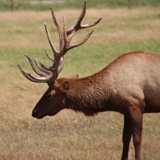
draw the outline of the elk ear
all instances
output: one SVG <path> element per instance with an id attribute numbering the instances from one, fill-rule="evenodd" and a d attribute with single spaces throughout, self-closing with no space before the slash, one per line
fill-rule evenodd
<path id="1" fill-rule="evenodd" d="M 69 83 L 70 82 L 67 81 L 63 82 L 60 86 L 60 90 L 64 93 L 66 93 L 67 90 L 69 90 L 70 86 L 69 87 Z"/>

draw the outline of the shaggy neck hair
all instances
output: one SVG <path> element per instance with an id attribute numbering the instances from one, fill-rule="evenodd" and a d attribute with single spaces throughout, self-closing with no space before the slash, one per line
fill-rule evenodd
<path id="1" fill-rule="evenodd" d="M 105 82 L 104 79 L 100 79 L 98 75 L 96 74 L 94 75 L 86 78 L 78 79 L 74 81 L 70 84 L 70 88 L 66 95 L 69 106 L 68 108 L 73 109 L 73 110 L 82 112 L 86 115 L 88 116 L 92 116 L 98 113 L 99 112 L 106 111 L 109 106 L 109 96 L 107 90 L 108 92 L 108 85 L 106 84 L 102 84 Z M 101 85 L 103 85 L 103 87 L 98 87 Z"/>

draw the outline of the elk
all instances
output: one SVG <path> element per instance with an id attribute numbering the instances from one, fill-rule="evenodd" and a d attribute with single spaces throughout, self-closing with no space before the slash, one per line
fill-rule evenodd
<path id="1" fill-rule="evenodd" d="M 49 87 L 42 97 L 36 105 L 32 112 L 32 116 L 38 119 L 40 119 L 46 116 L 53 116 L 63 109 L 70 109 L 84 113 L 87 116 L 93 116 L 100 112 L 109 111 L 113 111 L 118 112 L 124 115 L 124 124 L 122 140 L 123 140 L 123 148 L 121 160 L 127 160 L 128 158 L 129 146 L 132 135 L 133 137 L 133 142 L 135 150 L 135 160 L 140 160 L 141 158 L 140 154 L 141 150 L 142 128 L 143 113 L 153 113 L 160 112 L 160 55 L 158 54 L 141 51 L 135 51 L 123 54 L 100 71 L 90 76 L 83 78 L 78 78 L 78 76 L 67 78 L 57 78 L 64 66 L 64 55 L 71 49 L 79 46 L 85 43 L 94 31 L 89 32 L 87 36 L 82 41 L 75 43 L 70 43 L 76 31 L 94 26 L 100 22 L 101 18 L 91 24 L 82 25 L 81 23 L 85 15 L 86 9 L 86 1 L 84 1 L 84 5 L 81 13 L 75 25 L 67 30 L 66 27 L 66 21 L 63 16 L 63 27 L 61 27 L 56 19 L 53 9 L 51 7 L 51 12 L 54 23 L 59 33 L 60 49 L 61 50 L 57 51 L 50 37 L 46 24 L 44 24 L 47 37 L 53 53 L 53 57 L 46 52 L 46 55 L 53 63 L 52 67 L 48 67 L 43 64 L 36 58 L 32 59 L 26 55 L 25 55 L 29 61 L 32 68 L 38 77 L 33 76 L 22 69 L 20 65 L 18 66 L 23 75 L 32 82 L 41 83 L 47 83 Z"/>

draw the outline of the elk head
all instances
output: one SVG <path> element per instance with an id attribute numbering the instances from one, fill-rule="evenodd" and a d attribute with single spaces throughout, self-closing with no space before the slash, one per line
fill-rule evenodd
<path id="1" fill-rule="evenodd" d="M 65 98 L 67 90 L 69 90 L 69 81 L 73 79 L 73 78 L 68 79 L 60 78 L 62 79 L 57 79 L 57 78 L 59 74 L 62 70 L 64 65 L 64 56 L 67 52 L 67 51 L 71 49 L 79 46 L 85 43 L 89 38 L 93 32 L 93 31 L 89 32 L 87 36 L 82 40 L 79 42 L 75 43 L 71 43 L 71 41 L 76 31 L 94 26 L 99 23 L 102 18 L 99 18 L 98 20 L 91 24 L 81 25 L 81 21 L 82 21 L 85 15 L 86 11 L 86 1 L 84 1 L 84 5 L 81 13 L 75 25 L 69 29 L 66 29 L 66 21 L 64 16 L 63 19 L 63 27 L 61 28 L 57 20 L 56 19 L 53 9 L 51 8 L 50 7 L 53 20 L 54 23 L 59 33 L 60 49 L 58 52 L 51 40 L 46 24 L 44 24 L 45 29 L 48 40 L 48 41 L 53 52 L 53 57 L 51 57 L 46 51 L 46 55 L 53 63 L 52 67 L 48 67 L 44 65 L 36 58 L 32 59 L 26 55 L 25 54 L 26 57 L 29 61 L 31 66 L 34 71 L 38 76 L 39 77 L 35 77 L 23 70 L 19 64 L 18 66 L 22 74 L 28 79 L 33 82 L 40 83 L 47 83 L 49 87 L 48 89 L 39 101 L 33 110 L 32 115 L 37 118 L 42 118 L 47 115 L 54 115 L 64 108 L 65 108 Z"/>

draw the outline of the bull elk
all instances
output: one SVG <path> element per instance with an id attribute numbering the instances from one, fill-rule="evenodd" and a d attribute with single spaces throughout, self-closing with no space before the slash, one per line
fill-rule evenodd
<path id="1" fill-rule="evenodd" d="M 32 68 L 39 77 L 35 77 L 25 71 L 18 65 L 19 69 L 26 78 L 33 82 L 40 83 L 47 83 L 49 87 L 37 104 L 33 110 L 32 116 L 39 119 L 47 116 L 53 116 L 63 109 L 70 109 L 82 112 L 87 116 L 93 116 L 100 112 L 109 111 L 115 111 L 124 115 L 123 144 L 122 160 L 128 160 L 129 144 L 132 135 L 135 149 L 135 160 L 140 160 L 142 132 L 142 125 L 143 113 L 153 113 L 160 112 L 160 55 L 141 51 L 135 51 L 121 55 L 102 70 L 88 77 L 82 78 L 75 77 L 69 78 L 57 78 L 64 65 L 64 55 L 71 49 L 81 45 L 87 41 L 93 32 L 94 31 L 89 32 L 87 36 L 82 41 L 75 43 L 70 43 L 76 31 L 94 26 L 100 22 L 101 18 L 91 24 L 82 25 L 81 22 L 85 16 L 86 8 L 86 2 L 85 0 L 82 12 L 75 25 L 71 28 L 67 30 L 66 27 L 66 21 L 63 16 L 63 27 L 61 28 L 55 16 L 53 9 L 51 7 L 51 12 L 54 23 L 59 33 L 60 49 L 58 52 L 52 42 L 46 25 L 44 24 L 47 37 L 53 53 L 53 57 L 46 52 L 47 57 L 53 62 L 53 66 L 48 67 L 39 62 L 37 58 L 32 59 L 26 55 L 25 55 L 29 61 Z"/>

